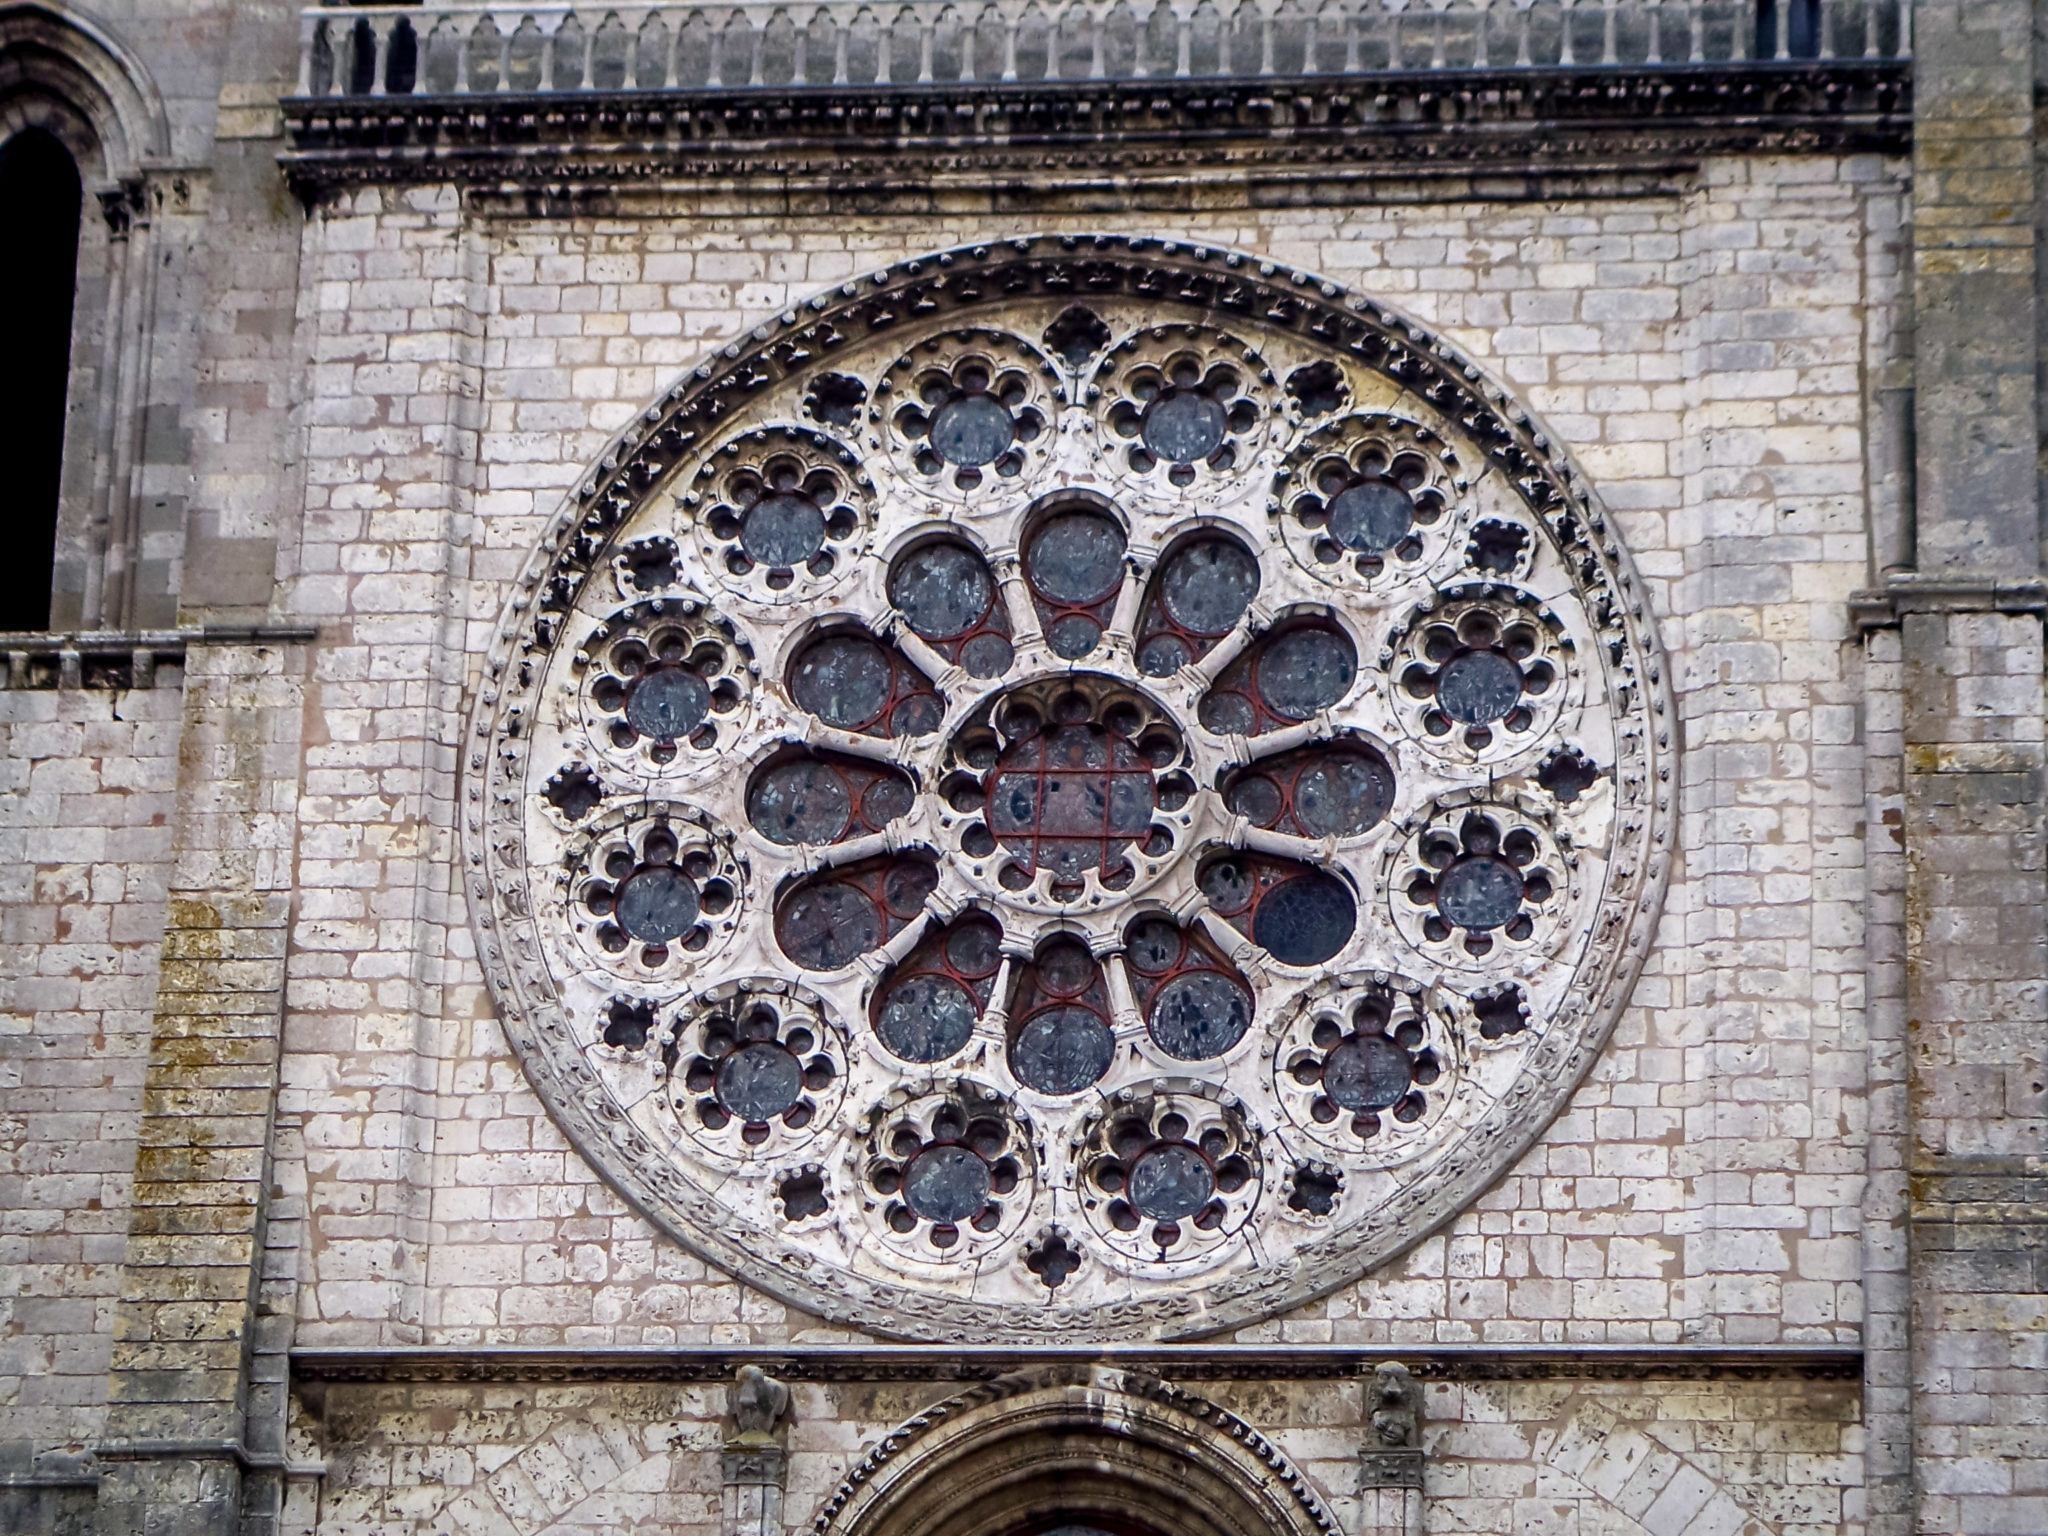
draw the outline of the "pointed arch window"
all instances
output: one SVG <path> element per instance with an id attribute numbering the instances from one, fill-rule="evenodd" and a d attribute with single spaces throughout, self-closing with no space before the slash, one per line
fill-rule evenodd
<path id="1" fill-rule="evenodd" d="M 79 168 L 64 144 L 43 128 L 27 128 L 0 145 L 0 209 L 4 209 L 12 230 L 0 247 L 0 288 L 13 308 L 13 364 L 0 377 L 0 457 L 8 466 L 12 489 L 10 558 L 0 565 L 0 630 L 40 630 L 50 626 L 56 564 L 83 188 Z"/>

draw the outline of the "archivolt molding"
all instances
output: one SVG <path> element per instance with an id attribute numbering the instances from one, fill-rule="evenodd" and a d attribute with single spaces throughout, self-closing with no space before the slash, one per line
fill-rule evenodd
<path id="1" fill-rule="evenodd" d="M 1654 931 L 1672 844 L 1674 754 L 1667 677 L 1639 584 L 1602 508 L 1555 439 L 1472 362 L 1407 318 L 1317 277 L 1208 247 L 1111 235 L 1020 238 L 910 260 L 792 307 L 706 360 L 649 406 L 558 510 L 509 597 L 473 714 L 463 806 L 466 876 L 481 963 L 533 1084 L 590 1161 L 657 1222 L 705 1258 L 812 1312 L 887 1335 L 941 1341 L 1194 1336 L 1258 1320 L 1354 1280 L 1459 1212 L 1541 1133 L 1586 1072 L 1627 1000 Z M 978 796 L 1031 760 L 1020 710 L 1059 720 L 1065 689 L 1151 757 L 1095 768 L 1142 788 L 1152 829 L 1100 826 L 1078 871 L 1034 843 L 1035 873 Z M 1291 491 L 1289 447 L 1330 415 L 1391 413 L 1426 435 L 1365 438 L 1345 475 L 1408 487 L 1416 536 L 1376 533 L 1385 504 L 1310 506 Z M 831 518 L 796 507 L 746 533 L 747 508 L 840 472 L 804 444 L 845 442 L 875 486 L 845 513 L 875 555 L 806 565 L 774 548 Z M 893 587 L 911 552 L 950 539 L 998 597 L 979 630 L 920 620 Z M 769 828 L 752 793 L 791 754 L 822 754 L 858 770 L 827 787 L 850 811 L 821 836 Z M 1337 871 L 1357 900 L 1325 967 L 1256 914 L 1304 866 Z M 1196 533 L 1237 541 L 1263 585 L 1190 600 L 1192 628 L 1148 605 Z M 1252 769 L 1294 790 L 1316 752 L 1326 781 L 1349 751 L 1342 825 L 1269 819 L 1235 788 Z M 1101 1037 L 1078 1090 L 1026 1053 L 1029 1020 L 1087 1011 Z M 973 1010 L 891 1034 L 880 988 L 900 974 L 980 997 Z M 1251 1007 L 1208 1034 L 1164 1034 L 1153 1009 L 1167 979 L 1209 998 L 1240 985 Z M 695 505 L 698 469 L 767 424 L 786 429 L 753 485 Z M 981 1206 L 937 1186 L 912 1210 L 910 1160 L 986 1141 Z M 803 698 L 804 677 L 843 676 L 865 647 L 894 656 L 859 712 Z M 1047 500 L 1084 508 L 1056 592 L 1029 585 Z M 1463 657 L 1455 735 L 1403 732 L 1401 690 L 1434 689 Z M 1138 1161 L 1177 1146 L 1150 1174 L 1194 1173 L 1198 1145 L 1215 1194 L 1134 1193 Z M 820 1004 L 817 1024 L 747 1001 L 798 970 Z M 1263 660 L 1319 628 L 1293 690 L 1268 693 Z M 1173 433 L 1118 414 L 1124 386 L 1178 403 Z M 1258 351 L 1259 367 L 1190 362 L 1212 332 Z M 690 999 L 734 988 L 734 1017 L 707 1035 Z M 1016 450 L 974 446 L 1003 391 Z M 1103 987 L 1079 992 L 1046 979 L 1092 952 Z M 1439 497 L 1410 441 L 1456 448 Z M 846 947 L 836 913 L 873 901 L 873 936 Z M 1138 917 L 1183 935 L 1138 959 Z M 978 338 L 995 326 L 1032 364 L 1010 368 Z M 1436 636 L 1428 666 L 1401 650 L 1417 623 Z M 957 930 L 997 917 L 1001 955 Z M 740 649 L 710 645 L 707 617 L 736 626 Z M 788 898 L 827 883 L 834 905 Z M 1357 776 L 1395 762 L 1386 789 Z"/>
<path id="2" fill-rule="evenodd" d="M 46 127 L 66 143 L 91 182 L 124 183 L 170 155 L 169 128 L 162 100 L 143 61 L 97 20 L 61 0 L 12 0 L 0 5 L 0 132 L 31 125 Z"/>
<path id="3" fill-rule="evenodd" d="M 1064 1367 L 1019 1373 L 983 1383 L 919 1412 L 881 1437 L 821 1503 L 810 1525 L 811 1536 L 979 1536 L 1020 1525 L 1034 1516 L 1106 1517 L 1133 1512 L 1198 1536 L 1337 1536 L 1339 1527 L 1313 1484 L 1269 1438 L 1235 1414 L 1159 1378 L 1124 1368 Z"/>

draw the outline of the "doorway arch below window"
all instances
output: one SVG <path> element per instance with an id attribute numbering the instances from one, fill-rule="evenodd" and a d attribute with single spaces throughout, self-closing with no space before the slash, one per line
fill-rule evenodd
<path id="1" fill-rule="evenodd" d="M 1247 1536 L 1336 1536 L 1338 1528 L 1315 1487 L 1265 1435 L 1222 1407 L 1154 1377 L 1105 1367 L 1021 1374 L 981 1384 L 916 1415 L 881 1440 L 821 1505 L 811 1527 L 813 1536 Z"/>

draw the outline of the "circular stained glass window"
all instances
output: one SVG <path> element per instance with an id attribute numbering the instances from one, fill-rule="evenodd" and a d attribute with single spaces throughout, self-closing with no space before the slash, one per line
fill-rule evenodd
<path id="1" fill-rule="evenodd" d="M 959 251 L 796 306 L 668 393 L 565 506 L 507 606 L 470 769 L 478 952 L 527 1072 L 588 1159 L 678 1240 L 799 1306 L 853 1327 L 940 1341 L 1166 1335 L 1247 1325 L 1351 1280 L 1466 1204 L 1562 1103 L 1622 997 L 1654 918 L 1670 804 L 1660 666 L 1624 556 L 1567 464 L 1479 374 L 1411 324 L 1257 264 L 1109 239 L 1089 243 L 1084 290 L 1068 244 L 1055 238 Z M 1280 381 L 1319 380 L 1312 414 Z"/>
<path id="2" fill-rule="evenodd" d="M 953 1225 L 971 1219 L 984 1208 L 991 1192 L 990 1171 L 985 1161 L 970 1148 L 952 1143 L 928 1147 L 915 1155 L 905 1169 L 903 1179 L 903 1198 L 913 1213 L 926 1221 Z"/>

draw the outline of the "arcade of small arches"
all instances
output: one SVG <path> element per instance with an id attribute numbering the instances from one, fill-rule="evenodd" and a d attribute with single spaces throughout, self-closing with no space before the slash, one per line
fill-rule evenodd
<path id="1" fill-rule="evenodd" d="M 1654 918 L 1671 794 L 1662 676 L 1624 555 L 1568 464 L 1521 410 L 1413 325 L 1316 282 L 1227 255 L 1104 238 L 951 252 L 824 296 L 699 369 L 656 404 L 566 508 L 514 597 L 478 708 L 469 829 L 484 960 L 531 1075 L 597 1164 L 700 1252 L 815 1310 L 910 1335 L 1204 1331 L 1338 1285 L 1448 1217 L 1539 1131 L 1598 1050 Z"/>

